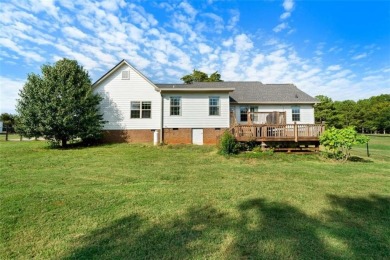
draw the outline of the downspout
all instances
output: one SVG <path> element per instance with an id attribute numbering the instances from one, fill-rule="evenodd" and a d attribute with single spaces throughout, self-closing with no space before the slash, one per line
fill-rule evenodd
<path id="1" fill-rule="evenodd" d="M 165 143 L 163 141 L 164 136 L 163 133 L 164 115 L 164 100 L 163 96 L 161 92 L 161 91 L 160 89 L 161 99 L 161 119 L 160 136 L 160 144 L 161 144 Z"/>

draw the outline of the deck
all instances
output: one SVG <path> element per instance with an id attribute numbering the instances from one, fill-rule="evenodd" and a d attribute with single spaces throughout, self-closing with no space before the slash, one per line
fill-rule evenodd
<path id="1" fill-rule="evenodd" d="M 319 137 L 325 130 L 325 126 L 321 124 L 282 124 L 284 125 L 277 124 L 273 125 L 267 124 L 253 124 L 251 125 L 236 125 L 230 128 L 230 131 L 239 142 L 260 142 L 263 150 L 271 148 L 276 151 L 299 152 L 319 152 Z"/>
<path id="2" fill-rule="evenodd" d="M 325 130 L 325 126 L 321 124 L 285 124 L 281 125 L 277 124 L 273 125 L 265 124 L 254 124 L 250 125 L 236 125 L 230 128 L 231 133 L 233 134 L 238 141 L 256 141 L 260 142 L 275 141 L 275 142 L 288 141 L 298 142 L 303 141 L 319 141 L 319 137 L 323 132 Z"/>

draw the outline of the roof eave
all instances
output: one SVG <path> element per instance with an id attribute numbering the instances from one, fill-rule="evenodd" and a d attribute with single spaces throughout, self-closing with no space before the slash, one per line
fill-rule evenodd
<path id="1" fill-rule="evenodd" d="M 253 101 L 249 102 L 243 101 L 238 102 L 236 101 L 232 101 L 229 103 L 240 104 L 316 104 L 319 102 L 307 101 L 291 101 L 287 102 L 275 101 L 259 101 L 255 102 Z"/>
<path id="2" fill-rule="evenodd" d="M 170 88 L 168 89 L 160 88 L 160 92 L 231 92 L 235 90 L 234 88 L 223 88 L 225 89 L 217 88 Z"/>

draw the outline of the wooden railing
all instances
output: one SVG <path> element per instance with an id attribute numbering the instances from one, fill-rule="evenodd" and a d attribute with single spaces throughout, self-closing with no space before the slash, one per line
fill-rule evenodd
<path id="1" fill-rule="evenodd" d="M 272 125 L 237 125 L 231 128 L 230 129 L 231 133 L 235 136 L 237 140 L 242 141 L 248 141 L 252 140 L 261 141 L 285 141 L 295 141 L 295 142 L 307 140 L 318 140 L 319 136 L 322 134 L 325 129 L 325 126 L 321 124 L 294 124 Z"/>

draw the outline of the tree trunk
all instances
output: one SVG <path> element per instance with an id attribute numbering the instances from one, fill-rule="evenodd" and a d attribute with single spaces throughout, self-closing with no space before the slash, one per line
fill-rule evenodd
<path id="1" fill-rule="evenodd" d="M 66 147 L 67 145 L 67 139 L 66 138 L 62 138 L 61 141 L 62 143 L 62 147 Z"/>

